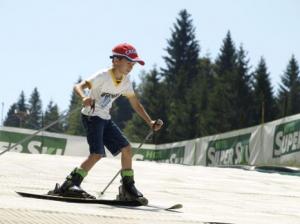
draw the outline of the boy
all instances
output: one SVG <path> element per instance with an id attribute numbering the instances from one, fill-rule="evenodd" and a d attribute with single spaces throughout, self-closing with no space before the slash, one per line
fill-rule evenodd
<path id="1" fill-rule="evenodd" d="M 134 65 L 137 63 L 144 65 L 144 61 L 139 58 L 135 48 L 131 44 L 123 43 L 113 48 L 113 53 L 110 57 L 112 60 L 112 68 L 110 68 L 99 71 L 87 80 L 75 85 L 74 90 L 81 98 L 83 102 L 82 117 L 82 121 L 87 133 L 87 139 L 89 146 L 90 154 L 86 160 L 78 167 L 74 169 L 61 186 L 57 185 L 52 193 L 64 196 L 91 198 L 96 198 L 89 194 L 80 187 L 81 183 L 91 169 L 101 158 L 106 156 L 104 146 L 115 156 L 121 152 L 121 163 L 122 191 L 129 195 L 131 199 L 135 199 L 143 197 L 142 193 L 137 190 L 134 184 L 134 174 L 132 168 L 132 150 L 128 141 L 121 131 L 111 119 L 110 113 L 110 109 L 114 100 L 121 95 L 126 96 L 133 108 L 139 115 L 154 131 L 158 131 L 164 123 L 160 122 L 156 122 L 151 119 L 135 95 L 133 88 L 128 76 Z M 88 96 L 85 95 L 84 90 L 88 88 L 90 90 Z"/>

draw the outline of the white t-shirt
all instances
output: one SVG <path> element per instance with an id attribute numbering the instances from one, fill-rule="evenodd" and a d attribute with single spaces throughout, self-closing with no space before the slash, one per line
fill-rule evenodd
<path id="1" fill-rule="evenodd" d="M 135 95 L 132 84 L 128 76 L 129 75 L 123 75 L 122 80 L 119 84 L 116 81 L 111 68 L 107 68 L 99 71 L 86 80 L 91 86 L 89 93 L 89 97 L 95 100 L 95 109 L 93 110 L 89 107 L 84 107 L 81 112 L 86 115 L 91 116 L 98 116 L 106 120 L 111 119 L 110 111 L 112 104 L 118 97 L 122 95 L 128 97 L 134 96 Z"/>

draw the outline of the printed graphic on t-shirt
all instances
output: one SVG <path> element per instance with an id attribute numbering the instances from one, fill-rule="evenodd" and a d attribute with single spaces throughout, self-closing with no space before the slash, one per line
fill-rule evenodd
<path id="1" fill-rule="evenodd" d="M 106 93 L 102 93 L 101 95 L 100 102 L 100 106 L 103 110 L 107 105 L 109 105 L 111 101 L 120 96 L 122 94 L 114 94 Z"/>

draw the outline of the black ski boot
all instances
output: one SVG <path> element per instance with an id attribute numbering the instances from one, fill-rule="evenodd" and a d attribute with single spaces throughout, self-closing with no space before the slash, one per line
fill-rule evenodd
<path id="1" fill-rule="evenodd" d="M 142 205 L 146 205 L 148 204 L 148 200 L 144 197 L 143 198 L 143 194 L 139 191 L 137 189 L 135 186 L 135 183 L 133 174 L 133 170 L 129 169 L 131 170 L 122 170 L 121 173 L 122 181 L 121 179 L 122 184 L 123 185 L 119 186 L 119 195 L 117 195 L 117 200 L 128 201 L 139 201 Z"/>
<path id="2" fill-rule="evenodd" d="M 80 187 L 80 185 L 84 178 L 87 174 L 86 172 L 79 168 L 75 168 L 71 173 L 71 174 L 67 176 L 65 181 L 64 182 L 61 186 L 57 183 L 54 189 L 54 190 L 48 192 L 48 194 L 53 195 L 57 195 L 65 197 L 71 197 L 84 198 L 95 199 L 95 197 L 94 196 L 89 194 Z"/>

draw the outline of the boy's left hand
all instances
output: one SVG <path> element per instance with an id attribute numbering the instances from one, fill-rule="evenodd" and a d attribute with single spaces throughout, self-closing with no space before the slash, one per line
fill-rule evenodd
<path id="1" fill-rule="evenodd" d="M 160 119 L 156 119 L 158 120 L 152 120 L 151 123 L 151 128 L 155 131 L 156 131 L 160 130 L 163 125 L 163 121 Z"/>

